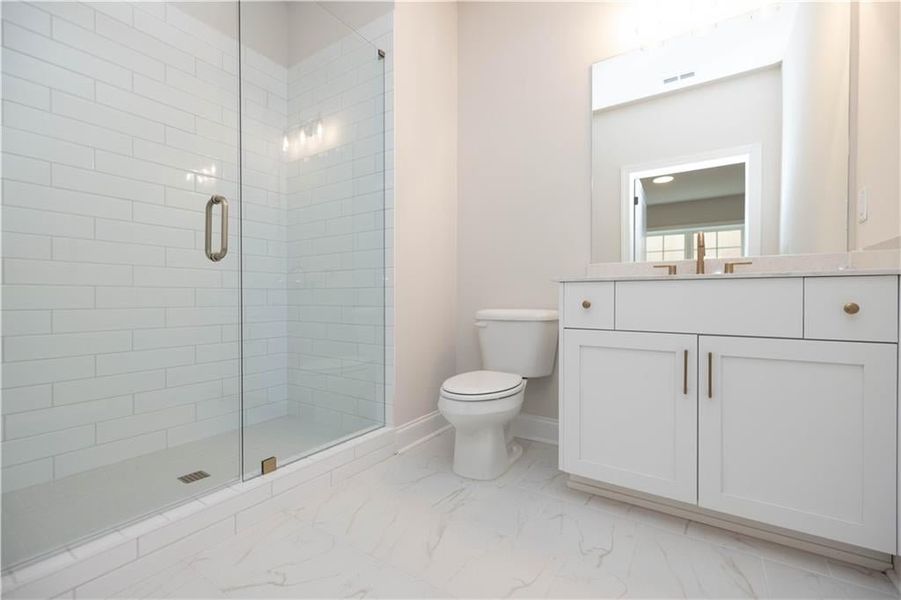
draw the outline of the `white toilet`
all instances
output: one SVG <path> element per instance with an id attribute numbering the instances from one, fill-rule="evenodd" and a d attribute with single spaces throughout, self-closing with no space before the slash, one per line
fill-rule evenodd
<path id="1" fill-rule="evenodd" d="M 453 470 L 463 477 L 484 480 L 496 478 L 521 456 L 522 448 L 513 441 L 509 425 L 521 409 L 527 378 L 545 377 L 552 373 L 556 351 L 558 328 L 558 313 L 554 310 L 528 309 L 485 309 L 477 312 L 476 321 L 484 370 L 463 373 L 447 379 L 442 385 L 438 404 L 439 412 L 456 428 Z"/>

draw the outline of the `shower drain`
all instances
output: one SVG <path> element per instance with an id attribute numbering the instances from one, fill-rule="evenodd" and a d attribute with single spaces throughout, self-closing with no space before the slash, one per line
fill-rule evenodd
<path id="1" fill-rule="evenodd" d="M 206 478 L 210 476 L 207 472 L 200 470 L 202 471 L 197 471 L 178 477 L 181 482 L 188 484 Z"/>

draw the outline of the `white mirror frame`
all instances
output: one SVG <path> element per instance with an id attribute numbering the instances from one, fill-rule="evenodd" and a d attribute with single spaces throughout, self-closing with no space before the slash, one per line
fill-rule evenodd
<path id="1" fill-rule="evenodd" d="M 703 153 L 665 159 L 647 163 L 625 166 L 621 168 L 621 261 L 626 262 L 636 262 L 635 251 L 635 224 L 633 208 L 633 192 L 635 180 L 645 178 L 736 164 L 745 164 L 745 215 L 744 256 L 759 256 L 761 252 L 762 237 L 761 226 L 761 212 L 762 174 L 761 163 L 762 151 L 760 143 L 721 149 Z"/>

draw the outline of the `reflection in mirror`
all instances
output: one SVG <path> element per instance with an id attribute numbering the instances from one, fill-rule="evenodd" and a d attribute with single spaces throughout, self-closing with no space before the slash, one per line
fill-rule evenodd
<path id="1" fill-rule="evenodd" d="M 745 162 L 706 168 L 693 168 L 690 164 L 676 165 L 665 174 L 631 175 L 634 192 L 635 232 L 633 239 L 636 261 L 669 261 L 695 258 L 698 232 L 704 232 L 707 256 L 713 258 L 732 258 L 747 255 L 745 229 L 746 217 Z"/>
<path id="2" fill-rule="evenodd" d="M 636 47 L 592 66 L 592 262 L 651 261 L 694 258 L 696 232 L 705 232 L 707 256 L 724 257 L 831 252 L 898 245 L 899 80 L 899 3 L 743 3 L 755 9 L 684 29 L 666 39 L 635 39 Z M 871 212 L 876 205 L 882 218 L 876 222 L 860 214 L 856 203 L 863 190 Z M 638 29 L 655 29 L 640 19 Z"/>

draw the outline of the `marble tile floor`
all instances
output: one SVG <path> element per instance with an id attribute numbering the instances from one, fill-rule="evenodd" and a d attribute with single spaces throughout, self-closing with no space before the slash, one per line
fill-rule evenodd
<path id="1" fill-rule="evenodd" d="M 190 443 L 106 465 L 55 481 L 5 493 L 2 497 L 2 544 L 4 565 L 10 565 L 72 545 L 92 534 L 103 533 L 134 520 L 205 493 L 239 478 L 239 449 L 241 438 L 238 431 L 234 430 Z M 369 430 L 351 431 L 336 425 L 327 425 L 290 415 L 258 423 L 244 429 L 244 474 L 249 477 L 259 475 L 262 458 L 277 456 L 281 462 L 307 455 L 321 448 Z M 176 477 L 202 469 L 211 475 L 188 485 L 181 482 Z"/>
<path id="2" fill-rule="evenodd" d="M 885 574 L 846 565 L 818 556 L 570 490 L 556 467 L 557 447 L 524 441 L 525 456 L 497 481 L 475 482 L 456 477 L 451 470 L 452 437 L 448 432 L 335 485 L 324 484 L 312 489 L 301 505 L 275 515 L 243 531 L 229 541 L 197 553 L 167 570 L 147 574 L 113 596 L 124 598 L 478 598 L 505 597 L 592 598 L 615 597 L 652 598 L 899 598 Z"/>

